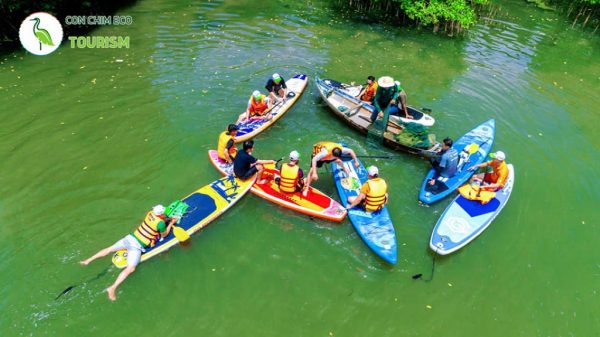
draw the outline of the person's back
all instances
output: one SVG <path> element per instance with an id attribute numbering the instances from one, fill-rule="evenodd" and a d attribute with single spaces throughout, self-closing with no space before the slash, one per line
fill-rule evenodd
<path id="1" fill-rule="evenodd" d="M 243 179 L 247 174 L 250 170 L 253 163 L 257 160 L 245 150 L 238 152 L 234 160 L 233 165 L 234 172 L 236 176 Z"/>
<path id="2" fill-rule="evenodd" d="M 450 148 L 442 154 L 439 166 L 440 166 L 440 176 L 446 178 L 450 178 L 456 174 L 459 160 L 459 154 L 454 148 Z"/>
<path id="3" fill-rule="evenodd" d="M 380 210 L 384 206 L 386 202 L 387 184 L 384 179 L 377 176 L 368 180 L 363 186 L 361 190 L 366 195 L 365 202 L 365 208 L 367 212 L 372 212 Z"/>

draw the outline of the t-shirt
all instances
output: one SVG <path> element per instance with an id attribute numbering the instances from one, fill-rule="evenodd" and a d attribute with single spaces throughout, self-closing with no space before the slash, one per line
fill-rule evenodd
<path id="1" fill-rule="evenodd" d="M 489 166 L 493 168 L 493 172 L 488 174 L 487 182 L 488 181 L 499 184 L 503 188 L 506 182 L 508 175 L 508 169 L 505 161 L 502 161 L 495 165 L 493 160 L 486 163 Z"/>
<path id="2" fill-rule="evenodd" d="M 397 87 L 393 86 L 389 88 L 385 88 L 378 86 L 376 93 L 373 103 L 377 111 L 380 112 L 386 109 L 390 103 L 391 99 L 397 100 L 398 94 Z"/>
<path id="3" fill-rule="evenodd" d="M 268 92 L 276 92 L 280 89 L 283 88 L 287 88 L 285 81 L 283 78 L 281 80 L 277 85 L 274 80 L 272 78 L 270 79 L 269 79 L 265 87 Z"/>
<path id="4" fill-rule="evenodd" d="M 244 177 L 251 167 L 251 165 L 255 163 L 258 160 L 246 152 L 247 151 L 241 150 L 236 156 L 234 160 L 234 172 L 236 176 L 240 177 Z"/>
<path id="5" fill-rule="evenodd" d="M 323 147 L 320 152 L 313 157 L 317 159 L 317 161 L 327 160 L 331 160 L 333 158 L 327 158 L 329 153 L 327 149 L 324 147 Z M 350 155 L 350 149 L 343 147 L 342 148 L 342 155 Z"/>
<path id="6" fill-rule="evenodd" d="M 454 176 L 456 174 L 459 157 L 458 152 L 454 148 L 450 148 L 442 154 L 440 161 L 439 167 L 441 168 L 440 175 L 447 178 Z"/>

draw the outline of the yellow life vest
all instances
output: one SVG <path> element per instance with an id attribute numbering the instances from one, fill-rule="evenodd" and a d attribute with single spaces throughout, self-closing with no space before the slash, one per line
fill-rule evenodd
<path id="1" fill-rule="evenodd" d="M 369 185 L 369 191 L 366 196 L 365 203 L 365 208 L 368 212 L 372 212 L 380 210 L 385 204 L 386 200 L 387 185 L 384 179 L 379 178 L 375 178 L 369 180 L 365 183 Z"/>
<path id="2" fill-rule="evenodd" d="M 145 247 L 153 247 L 156 243 L 160 236 L 158 229 L 158 224 L 163 220 L 159 217 L 155 215 L 151 210 L 147 214 L 143 222 L 138 227 L 133 234 Z"/>
<path id="3" fill-rule="evenodd" d="M 473 200 L 480 201 L 484 205 L 486 204 L 494 198 L 496 193 L 492 191 L 482 190 L 482 186 L 474 187 L 468 183 L 458 188 L 458 192 L 465 198 L 469 200 Z"/>
<path id="4" fill-rule="evenodd" d="M 218 151 L 218 155 L 222 160 L 226 160 L 225 153 L 227 144 L 229 140 L 233 140 L 234 144 L 229 150 L 229 154 L 232 160 L 233 159 L 234 159 L 237 153 L 237 149 L 235 147 L 235 138 L 228 133 L 227 131 L 223 131 L 219 136 L 218 141 L 218 145 L 217 149 Z"/>
<path id="5" fill-rule="evenodd" d="M 342 149 L 343 147 L 341 144 L 332 142 L 325 141 L 317 143 L 313 147 L 313 151 L 312 153 L 313 157 L 315 156 L 322 151 L 323 148 L 327 149 L 328 155 L 321 159 L 322 161 L 329 160 L 333 159 L 332 151 L 336 148 Z"/>
<path id="6" fill-rule="evenodd" d="M 282 165 L 280 173 L 280 179 L 279 186 L 281 191 L 287 193 L 292 193 L 296 192 L 296 188 L 298 180 L 299 166 L 297 165 L 292 165 L 286 164 Z"/>

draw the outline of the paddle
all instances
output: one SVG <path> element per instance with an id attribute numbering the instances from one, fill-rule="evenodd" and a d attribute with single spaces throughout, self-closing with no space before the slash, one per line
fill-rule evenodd
<path id="1" fill-rule="evenodd" d="M 55 299 L 56 300 L 57 300 L 62 296 L 68 293 L 74 288 L 78 286 L 86 284 L 92 281 L 94 281 L 98 279 L 107 273 L 111 266 L 112 265 L 108 265 L 104 270 L 94 277 L 86 281 L 76 284 L 70 286 L 64 289 Z"/>
<path id="2" fill-rule="evenodd" d="M 435 263 L 438 249 L 440 247 L 436 248 L 434 255 L 432 259 L 432 266 L 431 275 L 429 279 L 425 279 L 422 281 L 428 282 L 432 281 L 434 276 L 435 268 Z M 421 279 L 423 274 L 421 273 L 411 276 L 413 280 L 420 279 Z"/>
<path id="3" fill-rule="evenodd" d="M 190 236 L 188 232 L 184 229 L 178 226 L 173 225 L 173 233 L 176 238 L 179 242 L 184 242 L 190 239 Z"/>

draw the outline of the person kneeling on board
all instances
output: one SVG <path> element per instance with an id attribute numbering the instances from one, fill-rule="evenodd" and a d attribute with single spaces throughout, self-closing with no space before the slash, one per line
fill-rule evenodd
<path id="1" fill-rule="evenodd" d="M 375 95 L 378 85 L 376 81 L 374 76 L 368 76 L 366 85 L 364 87 L 359 93 L 356 97 L 360 99 L 362 101 L 371 104 L 373 104 L 373 99 Z"/>
<path id="2" fill-rule="evenodd" d="M 235 137 L 239 128 L 234 124 L 229 124 L 227 130 L 222 132 L 219 136 L 217 149 L 219 158 L 225 161 L 230 164 L 232 163 L 237 153 L 237 150 L 235 146 Z"/>
<path id="3" fill-rule="evenodd" d="M 389 109 L 389 115 L 396 115 L 400 116 L 400 109 L 402 109 L 405 118 L 409 119 L 413 119 L 414 117 L 408 113 L 407 104 L 407 97 L 406 93 L 401 86 L 400 81 L 395 81 L 396 90 L 398 94 L 398 100 L 397 104 L 392 104 Z"/>
<path id="4" fill-rule="evenodd" d="M 269 97 L 273 102 L 280 101 L 284 101 L 287 94 L 287 87 L 285 81 L 278 73 L 274 73 L 265 85 L 265 89 L 269 92 Z"/>
<path id="5" fill-rule="evenodd" d="M 106 289 L 110 300 L 115 301 L 117 288 L 129 275 L 135 271 L 137 265 L 139 264 L 142 253 L 149 247 L 153 247 L 159 240 L 168 236 L 173 226 L 178 219 L 174 217 L 170 220 L 168 225 L 165 225 L 166 218 L 164 214 L 165 210 L 164 206 L 160 205 L 155 205 L 152 210 L 147 213 L 143 221 L 133 233 L 129 234 L 111 246 L 101 250 L 89 258 L 79 262 L 83 265 L 87 265 L 94 260 L 123 249 L 127 249 L 127 266 L 118 276 L 114 283 Z"/>
<path id="6" fill-rule="evenodd" d="M 357 157 L 352 149 L 345 147 L 338 143 L 323 141 L 314 145 L 311 160 L 311 167 L 307 177 L 306 185 L 303 191 L 303 195 L 307 197 L 308 190 L 312 181 L 317 181 L 318 179 L 317 168 L 323 167 L 323 164 L 328 163 L 335 162 L 343 168 L 347 175 L 349 175 L 348 169 L 344 167 L 341 159 L 342 155 L 350 155 L 354 161 L 354 165 L 356 168 L 360 167 Z"/>
<path id="7" fill-rule="evenodd" d="M 434 157 L 430 159 L 431 165 L 435 172 L 433 177 L 429 180 L 428 184 L 433 186 L 435 182 L 438 177 L 449 178 L 456 174 L 459 160 L 459 155 L 457 151 L 452 147 L 453 143 L 452 139 L 447 137 L 443 140 L 442 144 L 442 148 L 440 152 Z"/>
<path id="8" fill-rule="evenodd" d="M 255 174 L 258 174 L 258 179 L 260 179 L 257 183 L 262 185 L 268 181 L 265 179 L 261 179 L 262 175 L 264 169 L 263 164 L 277 163 L 273 160 L 259 160 L 252 156 L 254 144 L 253 140 L 248 140 L 243 143 L 243 151 L 241 151 L 235 156 L 233 170 L 236 177 L 242 180 L 246 180 L 250 178 Z"/>
<path id="9" fill-rule="evenodd" d="M 278 182 L 280 190 L 285 193 L 294 193 L 298 191 L 302 191 L 304 184 L 304 177 L 302 169 L 298 166 L 300 154 L 295 150 L 290 153 L 289 158 L 289 162 L 281 165 L 280 171 L 280 175 L 278 179 Z"/>
<path id="10" fill-rule="evenodd" d="M 388 197 L 387 190 L 387 186 L 386 181 L 379 177 L 378 169 L 375 165 L 368 168 L 368 180 L 362 185 L 359 196 L 353 197 L 348 197 L 346 209 L 350 209 L 360 204 L 367 212 L 373 212 L 378 211 L 385 206 Z"/>
<path id="11" fill-rule="evenodd" d="M 496 191 L 502 189 L 506 182 L 508 175 L 508 168 L 505 161 L 506 157 L 503 151 L 498 151 L 489 155 L 493 159 L 491 160 L 468 168 L 469 172 L 477 168 L 491 168 L 491 172 L 480 173 L 474 176 L 471 180 L 473 182 L 478 182 L 482 183 L 481 190 L 488 191 Z"/>
<path id="12" fill-rule="evenodd" d="M 255 90 L 252 95 L 249 99 L 245 115 L 241 115 L 237 123 L 243 122 L 252 119 L 270 119 L 269 113 L 271 106 L 272 108 L 271 100 L 257 90 Z"/>

